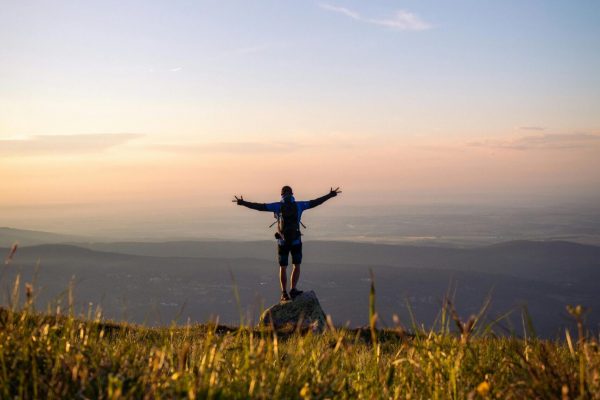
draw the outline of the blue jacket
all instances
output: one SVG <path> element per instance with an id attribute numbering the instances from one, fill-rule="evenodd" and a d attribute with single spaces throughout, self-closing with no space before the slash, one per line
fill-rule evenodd
<path id="1" fill-rule="evenodd" d="M 243 200 L 238 201 L 238 204 L 255 210 L 273 212 L 278 219 L 284 198 L 282 197 L 280 201 L 275 203 L 254 203 Z M 298 222 L 300 222 L 303 211 L 313 208 L 321 204 L 327 200 L 338 195 L 334 192 L 331 192 L 326 195 L 313 200 L 305 201 L 295 201 L 292 195 L 292 201 L 294 201 L 298 209 Z M 300 237 L 292 243 L 292 245 L 301 243 Z M 284 245 L 283 238 L 278 240 L 279 245 Z"/>

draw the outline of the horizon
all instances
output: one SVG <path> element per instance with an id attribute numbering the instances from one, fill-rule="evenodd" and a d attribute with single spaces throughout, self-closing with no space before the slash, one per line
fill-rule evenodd
<path id="1" fill-rule="evenodd" d="M 528 206 L 450 205 L 438 206 L 421 205 L 381 208 L 366 208 L 320 207 L 304 215 L 303 220 L 306 227 L 303 231 L 304 241 L 344 241 L 369 243 L 473 247 L 517 240 L 562 240 L 585 244 L 600 245 L 600 207 L 596 204 L 566 204 L 552 206 L 536 204 Z M 150 217 L 143 213 L 129 213 L 125 218 L 117 212 L 110 214 L 96 212 L 94 207 L 89 208 L 87 217 L 54 211 L 53 215 L 42 218 L 29 208 L 27 218 L 17 215 L 2 219 L 4 228 L 72 236 L 71 242 L 115 242 L 140 241 L 159 242 L 195 240 L 240 241 L 273 241 L 273 229 L 268 226 L 274 221 L 271 213 L 251 212 L 231 205 L 219 210 L 212 210 L 210 216 L 191 210 L 165 210 L 155 213 Z M 1 246 L 10 246 L 18 237 L 11 238 L 5 232 Z"/>

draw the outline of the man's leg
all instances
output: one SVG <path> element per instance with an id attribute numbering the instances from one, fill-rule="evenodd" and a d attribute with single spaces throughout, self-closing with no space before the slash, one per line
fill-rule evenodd
<path id="1" fill-rule="evenodd" d="M 280 279 L 281 291 L 283 292 L 287 291 L 287 266 L 282 266 L 280 265 L 279 277 Z M 295 271 L 295 267 L 294 265 L 294 269 Z"/>
<path id="2" fill-rule="evenodd" d="M 293 268 L 291 276 L 291 288 L 292 290 L 296 289 L 297 284 L 300 276 L 300 265 L 302 261 L 302 243 L 299 243 L 292 246 L 291 251 Z"/>
<path id="3" fill-rule="evenodd" d="M 293 267 L 291 275 L 291 290 L 297 289 L 296 288 L 296 286 L 298 282 L 300 275 L 300 264 L 293 264 Z"/>
<path id="4" fill-rule="evenodd" d="M 280 267 L 279 275 L 281 288 L 281 291 L 287 293 L 287 269 L 289 253 L 289 249 L 287 246 L 278 244 L 277 248 L 278 258 L 278 263 Z"/>
<path id="5" fill-rule="evenodd" d="M 302 261 L 302 244 L 300 243 L 293 246 L 291 251 L 292 255 L 292 259 L 293 269 L 291 275 L 291 284 L 290 297 L 294 298 L 303 293 L 297 289 L 297 285 L 299 280 L 300 274 L 300 265 Z"/>

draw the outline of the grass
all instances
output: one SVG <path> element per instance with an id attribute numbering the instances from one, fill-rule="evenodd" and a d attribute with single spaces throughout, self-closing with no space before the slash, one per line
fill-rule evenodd
<path id="1" fill-rule="evenodd" d="M 86 399 L 228 398 L 237 399 L 311 398 L 368 399 L 378 398 L 425 399 L 600 399 L 600 353 L 597 340 L 586 334 L 581 306 L 569 308 L 578 330 L 577 339 L 567 333 L 564 341 L 549 341 L 533 338 L 495 337 L 485 329 L 477 329 L 477 318 L 462 322 L 450 302 L 444 307 L 438 327 L 430 331 L 417 331 L 409 335 L 404 329 L 376 330 L 375 289 L 372 284 L 370 326 L 360 330 L 338 329 L 332 326 L 322 334 L 279 333 L 250 327 L 227 327 L 211 324 L 151 328 L 103 321 L 99 316 L 75 317 L 72 312 L 38 314 L 33 309 L 33 287 L 27 286 L 24 304 L 18 305 L 20 283 L 16 281 L 9 308 L 0 309 L 0 399 L 76 398 Z M 458 327 L 456 333 L 450 329 L 452 322 Z"/>

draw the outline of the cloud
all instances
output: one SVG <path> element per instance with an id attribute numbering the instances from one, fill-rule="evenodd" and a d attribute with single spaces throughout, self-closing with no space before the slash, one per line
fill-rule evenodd
<path id="1" fill-rule="evenodd" d="M 337 13 L 358 21 L 385 27 L 395 30 L 416 31 L 420 31 L 427 30 L 432 28 L 431 24 L 423 20 L 415 14 L 404 10 L 398 10 L 389 18 L 385 18 L 381 19 L 365 17 L 359 13 L 350 9 L 325 3 L 318 3 L 319 7 L 325 10 Z"/>
<path id="2" fill-rule="evenodd" d="M 366 21 L 374 24 L 388 27 L 394 29 L 401 30 L 405 30 L 418 31 L 430 29 L 431 25 L 426 22 L 422 20 L 416 15 L 412 13 L 402 10 L 398 10 L 395 14 L 391 19 L 369 19 Z"/>
<path id="3" fill-rule="evenodd" d="M 525 136 L 510 140 L 502 140 L 478 142 L 474 142 L 470 143 L 471 146 L 484 147 L 500 149 L 523 150 L 555 150 L 578 149 L 583 149 L 600 145 L 600 135 L 584 133 L 574 133 L 572 134 L 545 134 L 533 136 Z"/>
<path id="4" fill-rule="evenodd" d="M 7 156 L 28 156 L 43 155 L 86 154 L 100 152 L 125 143 L 143 136 L 142 134 L 128 133 L 118 133 L 116 134 L 86 134 L 64 135 L 38 135 L 29 137 L 22 139 L 0 139 L 0 155 Z"/>
<path id="5" fill-rule="evenodd" d="M 215 142 L 217 143 L 199 144 L 170 144 L 154 145 L 150 148 L 157 151 L 182 154 L 215 154 L 213 153 L 224 154 L 244 155 L 259 154 L 288 153 L 296 151 L 307 146 L 293 142 L 270 142 L 266 143 L 260 142 Z"/>
<path id="6" fill-rule="evenodd" d="M 182 70 L 184 68 L 180 66 L 177 67 L 169 69 L 170 72 L 178 72 Z"/>
<path id="7" fill-rule="evenodd" d="M 319 6 L 323 9 L 330 11 L 339 13 L 346 16 L 356 20 L 361 20 L 360 14 L 358 13 L 343 7 L 334 6 L 329 4 L 324 3 L 320 3 Z"/>
<path id="8" fill-rule="evenodd" d="M 532 131 L 541 131 L 545 130 L 545 128 L 540 126 L 521 126 L 517 129 L 521 130 Z"/>

